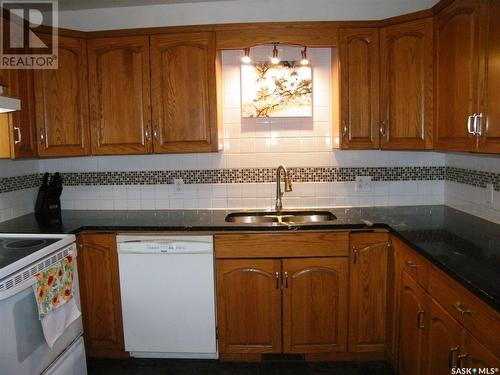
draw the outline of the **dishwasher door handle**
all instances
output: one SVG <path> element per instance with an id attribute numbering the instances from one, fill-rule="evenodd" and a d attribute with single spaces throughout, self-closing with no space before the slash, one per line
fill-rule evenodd
<path id="1" fill-rule="evenodd" d="M 172 250 L 172 251 L 150 250 L 142 250 L 122 249 L 118 248 L 118 254 L 124 255 L 128 254 L 145 255 L 180 255 L 187 254 L 185 255 L 194 254 L 212 254 L 213 252 L 212 250 L 192 251 L 178 251 Z"/>

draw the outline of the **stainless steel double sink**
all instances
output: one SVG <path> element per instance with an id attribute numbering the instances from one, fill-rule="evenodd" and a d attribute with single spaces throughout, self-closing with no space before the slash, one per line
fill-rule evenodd
<path id="1" fill-rule="evenodd" d="M 231 213 L 226 216 L 225 221 L 238 224 L 270 224 L 274 223 L 287 225 L 330 222 L 336 220 L 336 216 L 332 212 L 328 211 L 273 211 L 263 212 L 257 211 L 253 212 L 247 211 L 249 212 L 237 212 Z"/>

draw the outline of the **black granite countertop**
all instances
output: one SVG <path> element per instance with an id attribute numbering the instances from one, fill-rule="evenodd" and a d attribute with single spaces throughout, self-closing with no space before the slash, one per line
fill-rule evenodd
<path id="1" fill-rule="evenodd" d="M 0 233 L 76 233 L 86 230 L 115 231 L 204 231 L 212 232 L 229 231 L 283 231 L 387 228 L 421 254 L 499 312 L 500 310 L 500 225 L 476 217 L 445 206 L 407 206 L 401 207 L 339 208 L 328 209 L 335 213 L 338 219 L 331 223 L 287 226 L 275 224 L 241 225 L 225 222 L 224 218 L 231 211 L 219 210 L 137 210 L 130 211 L 94 210 L 71 210 L 63 211 L 63 225 L 54 227 L 43 227 L 38 224 L 33 214 L 23 216 L 0 224 Z"/>

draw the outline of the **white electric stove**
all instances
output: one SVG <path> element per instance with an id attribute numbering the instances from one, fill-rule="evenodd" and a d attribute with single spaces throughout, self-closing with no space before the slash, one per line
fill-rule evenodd
<path id="1" fill-rule="evenodd" d="M 60 375 L 83 375 L 87 373 L 82 334 L 83 330 L 81 317 L 70 324 L 51 349 L 46 343 L 38 316 L 37 306 L 32 286 L 35 282 L 35 275 L 41 271 L 69 255 L 74 256 L 75 266 L 75 274 L 73 286 L 73 293 L 76 304 L 80 309 L 80 303 L 76 262 L 77 254 L 74 235 L 16 234 L 0 234 L 0 338 L 0 374 L 33 375 L 43 374 Z"/>

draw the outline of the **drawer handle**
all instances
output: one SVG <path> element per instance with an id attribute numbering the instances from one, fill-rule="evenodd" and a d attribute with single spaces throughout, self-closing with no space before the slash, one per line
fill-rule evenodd
<path id="1" fill-rule="evenodd" d="M 458 367 L 462 368 L 465 367 L 465 361 L 468 356 L 468 354 L 466 353 L 462 354 L 457 356 L 458 363 Z"/>
<path id="2" fill-rule="evenodd" d="M 420 310 L 417 314 L 417 328 L 420 329 L 424 329 L 425 327 L 423 321 L 424 315 L 425 317 L 425 312 L 424 310 Z"/>
<path id="3" fill-rule="evenodd" d="M 463 315 L 470 315 L 473 313 L 470 310 L 466 309 L 463 308 L 461 303 L 459 302 L 458 302 L 453 305 L 456 310 Z"/>
<path id="4" fill-rule="evenodd" d="M 279 272 L 275 272 L 276 288 L 276 289 L 280 289 L 280 274 Z"/>
<path id="5" fill-rule="evenodd" d="M 17 139 L 14 140 L 14 144 L 16 145 L 21 143 L 22 141 L 22 136 L 20 127 L 14 126 L 13 128 L 14 130 L 17 134 Z"/>
<path id="6" fill-rule="evenodd" d="M 407 267 L 414 269 L 418 268 L 419 267 L 421 266 L 419 265 L 418 265 L 413 262 L 409 260 L 408 259 L 405 263 Z"/>
<path id="7" fill-rule="evenodd" d="M 453 368 L 457 367 L 457 359 L 455 355 L 459 351 L 459 347 L 457 346 L 458 347 L 451 348 L 448 357 L 448 366 L 450 370 Z"/>

